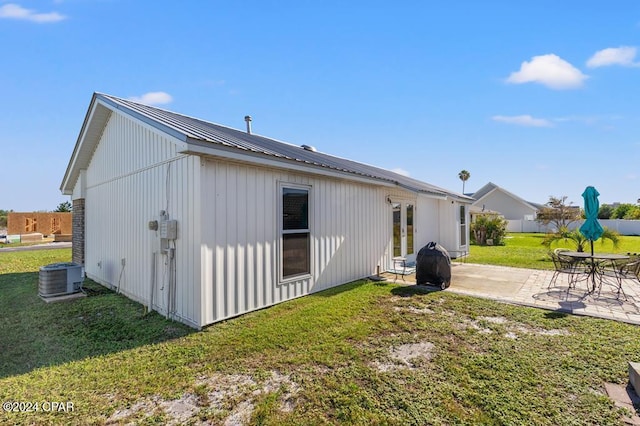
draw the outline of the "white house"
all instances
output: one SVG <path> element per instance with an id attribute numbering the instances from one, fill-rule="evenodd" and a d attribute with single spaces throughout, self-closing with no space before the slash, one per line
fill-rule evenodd
<path id="1" fill-rule="evenodd" d="M 492 211 L 498 213 L 507 220 L 534 220 L 541 206 L 527 201 L 516 195 L 493 183 L 489 182 L 470 196 L 474 198 L 473 207 L 480 212 L 485 211 Z"/>
<path id="2" fill-rule="evenodd" d="M 392 268 L 392 257 L 401 255 L 412 261 L 420 248 L 430 241 L 438 242 L 453 253 L 468 252 L 468 208 L 473 199 L 389 171 L 322 153 L 309 146 L 296 146 L 250 133 L 249 120 L 246 132 L 96 92 L 91 101 L 61 185 L 61 191 L 73 198 L 73 261 L 83 263 L 88 278 L 115 289 L 165 315 L 197 328 L 231 317 L 368 276 Z"/>

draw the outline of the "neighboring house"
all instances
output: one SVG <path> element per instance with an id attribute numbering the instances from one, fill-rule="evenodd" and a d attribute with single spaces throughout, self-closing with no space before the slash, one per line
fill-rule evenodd
<path id="1" fill-rule="evenodd" d="M 507 220 L 534 220 L 541 206 L 527 201 L 497 185 L 490 182 L 471 195 L 474 200 L 473 205 L 478 211 L 487 210 L 497 212 Z"/>
<path id="2" fill-rule="evenodd" d="M 473 199 L 382 169 L 325 154 L 307 146 L 298 146 L 251 134 L 249 120 L 245 132 L 96 92 L 91 101 L 61 185 L 61 191 L 73 198 L 73 261 L 84 264 L 87 277 L 115 289 L 165 315 L 197 328 L 234 316 L 349 282 L 393 267 L 393 256 L 402 255 L 410 262 L 421 247 L 433 240 L 455 253 L 469 251 L 468 208 Z"/>
<path id="3" fill-rule="evenodd" d="M 44 235 L 70 235 L 72 232 L 72 214 L 68 212 L 9 212 L 7 216 L 7 226 L 9 235 L 19 235 L 37 233 Z"/>
<path id="4" fill-rule="evenodd" d="M 470 218 L 470 222 L 473 223 L 480 217 L 485 217 L 490 219 L 498 217 L 502 217 L 502 214 L 499 212 L 479 207 L 473 204 L 469 209 Z"/>

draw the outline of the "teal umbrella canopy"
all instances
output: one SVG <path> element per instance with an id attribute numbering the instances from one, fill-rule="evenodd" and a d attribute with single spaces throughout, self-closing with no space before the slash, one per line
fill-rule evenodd
<path id="1" fill-rule="evenodd" d="M 582 195 L 584 199 L 584 207 L 586 219 L 584 223 L 580 228 L 580 232 L 584 235 L 585 238 L 589 239 L 591 243 L 601 237 L 604 231 L 598 220 L 599 203 L 598 199 L 599 193 L 594 187 L 588 186 L 585 190 Z M 592 254 L 593 252 L 593 244 L 591 244 Z"/>

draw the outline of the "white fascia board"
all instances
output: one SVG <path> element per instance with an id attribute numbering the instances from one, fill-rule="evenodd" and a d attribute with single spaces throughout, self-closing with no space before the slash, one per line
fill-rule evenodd
<path id="1" fill-rule="evenodd" d="M 442 199 L 446 201 L 454 201 L 463 204 L 473 205 L 473 200 L 472 200 L 465 198 L 457 197 L 449 195 L 447 196 L 439 198 Z"/>
<path id="2" fill-rule="evenodd" d="M 71 172 L 76 169 L 76 165 L 78 158 L 78 153 L 82 144 L 82 142 L 85 138 L 87 126 L 91 122 L 95 109 L 95 104 L 93 102 L 90 110 L 86 117 L 75 145 L 64 176 L 60 186 L 60 189 L 63 195 L 72 195 L 73 191 L 73 187 L 77 178 L 72 182 L 69 181 L 74 173 Z"/>
<path id="3" fill-rule="evenodd" d="M 263 154 L 251 152 L 252 151 L 241 152 L 236 148 L 232 148 L 221 145 L 215 145 L 215 147 L 203 145 L 206 144 L 211 145 L 211 142 L 198 143 L 198 141 L 188 140 L 185 147 L 186 149 L 178 152 L 181 154 L 186 154 L 215 157 L 256 164 L 261 166 L 272 167 L 326 176 L 341 179 L 345 179 L 373 185 L 389 187 L 398 187 L 398 183 L 368 177 L 307 164 L 284 158 L 272 157 L 268 157 Z"/>
<path id="4" fill-rule="evenodd" d="M 451 197 L 451 199 L 458 202 L 462 204 L 473 205 L 473 200 L 460 198 L 455 198 Z"/>
<path id="5" fill-rule="evenodd" d="M 449 196 L 445 195 L 441 195 L 425 192 L 418 192 L 418 195 L 421 197 L 432 199 L 442 200 L 446 200 L 445 201 L 450 198 Z"/>
<path id="6" fill-rule="evenodd" d="M 86 146 L 87 133 L 95 119 L 95 116 L 98 105 L 102 106 L 112 111 L 110 107 L 102 102 L 94 94 L 94 96 L 91 102 L 73 151 L 60 187 L 62 194 L 67 195 L 72 195 L 74 187 L 78 177 L 79 171 L 84 168 L 78 162 L 82 152 L 86 149 L 85 144 Z M 92 151 L 96 147 L 91 147 Z"/>

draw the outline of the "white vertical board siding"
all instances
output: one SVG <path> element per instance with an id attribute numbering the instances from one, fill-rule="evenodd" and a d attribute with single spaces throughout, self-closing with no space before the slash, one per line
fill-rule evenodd
<path id="1" fill-rule="evenodd" d="M 166 255 L 160 253 L 159 233 L 148 229 L 148 221 L 159 220 L 160 210 L 166 210 L 172 219 L 178 220 L 178 237 L 175 241 L 176 251 L 176 281 L 175 318 L 195 326 L 200 324 L 199 198 L 200 158 L 175 155 L 175 144 L 168 138 L 122 115 L 114 113 L 109 120 L 87 170 L 87 183 L 85 203 L 86 240 L 85 245 L 85 270 L 88 277 L 116 289 L 131 298 L 145 304 L 149 303 L 151 284 L 155 282 L 153 308 L 166 314 L 168 287 L 168 269 Z M 156 263 L 151 266 L 154 252 Z"/>
<path id="2" fill-rule="evenodd" d="M 416 253 L 429 242 L 436 242 L 444 246 L 440 239 L 441 228 L 439 217 L 439 203 L 447 203 L 444 201 L 428 197 L 420 194 L 417 199 L 415 218 L 416 235 L 415 236 L 415 251 Z"/>
<path id="3" fill-rule="evenodd" d="M 440 244 L 447 250 L 451 252 L 457 252 L 461 250 L 460 241 L 460 228 L 459 211 L 460 203 L 450 200 L 439 200 L 439 207 Z"/>
<path id="4" fill-rule="evenodd" d="M 131 173 L 176 157 L 176 145 L 170 139 L 148 126 L 138 123 L 129 117 L 117 112 L 113 112 L 103 132 L 101 139 L 91 160 L 87 173 L 87 185 L 94 185 L 99 182 L 105 182 L 115 178 L 119 178 Z"/>
<path id="5" fill-rule="evenodd" d="M 345 283 L 372 274 L 388 255 L 391 232 L 391 210 L 385 199 L 385 190 L 379 187 L 273 169 L 256 167 L 210 159 L 206 160 L 201 182 L 202 236 L 201 259 L 203 325 Z M 311 275 L 300 279 L 279 282 L 280 260 L 279 250 L 280 232 L 278 219 L 281 183 L 310 186 Z"/>

